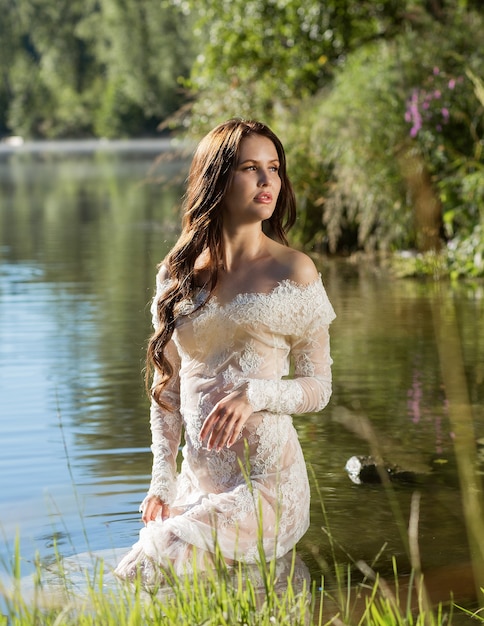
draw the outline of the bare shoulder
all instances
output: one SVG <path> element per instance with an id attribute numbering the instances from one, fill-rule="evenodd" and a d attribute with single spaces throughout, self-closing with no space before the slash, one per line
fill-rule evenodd
<path id="1" fill-rule="evenodd" d="M 302 285 L 313 283 L 319 278 L 319 273 L 314 263 L 310 257 L 303 252 L 278 244 L 274 249 L 274 256 L 280 266 L 285 278 Z"/>
<path id="2" fill-rule="evenodd" d="M 309 284 L 315 282 L 319 277 L 318 271 L 314 263 L 310 257 L 299 251 L 291 249 L 291 272 L 290 279 L 296 283 L 305 284 Z"/>

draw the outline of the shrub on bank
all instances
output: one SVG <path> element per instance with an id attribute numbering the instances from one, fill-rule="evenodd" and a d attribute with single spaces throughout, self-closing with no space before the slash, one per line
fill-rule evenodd
<path id="1" fill-rule="evenodd" d="M 284 120 L 289 136 L 289 157 L 303 214 L 297 226 L 297 242 L 334 252 L 415 250 L 421 253 L 443 247 L 440 262 L 445 274 L 483 276 L 484 172 L 484 86 L 480 73 L 484 60 L 481 48 L 478 44 L 483 24 L 479 14 L 458 16 L 454 24 L 432 23 L 420 32 L 409 30 L 392 39 L 373 42 L 351 53 L 336 75 L 332 86 L 301 106 L 293 124 L 289 118 Z"/>

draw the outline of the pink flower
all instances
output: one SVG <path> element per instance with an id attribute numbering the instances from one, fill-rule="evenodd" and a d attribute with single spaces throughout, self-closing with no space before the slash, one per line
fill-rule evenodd
<path id="1" fill-rule="evenodd" d="M 448 120 L 450 115 L 449 110 L 445 107 L 441 109 L 442 117 L 446 120 Z"/>
<path id="2" fill-rule="evenodd" d="M 421 128 L 421 123 L 417 121 L 416 121 L 410 131 L 410 136 L 413 138 L 415 138 Z"/>
<path id="3" fill-rule="evenodd" d="M 456 80 L 454 79 L 450 79 L 448 83 L 448 88 L 452 90 L 454 89 L 456 84 Z"/>
<path id="4" fill-rule="evenodd" d="M 439 68 L 436 66 L 434 66 L 433 70 L 433 74 L 436 75 L 438 75 L 440 72 Z"/>

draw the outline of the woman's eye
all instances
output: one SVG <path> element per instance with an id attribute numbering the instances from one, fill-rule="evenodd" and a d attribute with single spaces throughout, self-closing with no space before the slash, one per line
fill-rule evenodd
<path id="1" fill-rule="evenodd" d="M 250 165 L 245 167 L 244 166 L 244 171 L 255 171 L 257 170 L 257 166 L 255 165 Z M 274 172 L 278 172 L 279 170 L 279 166 L 274 166 L 269 166 L 269 171 Z"/>

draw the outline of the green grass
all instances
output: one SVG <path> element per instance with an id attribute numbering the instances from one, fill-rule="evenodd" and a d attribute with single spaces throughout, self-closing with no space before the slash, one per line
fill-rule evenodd
<path id="1" fill-rule="evenodd" d="M 355 582 L 350 569 L 338 567 L 337 585 L 327 590 L 323 579 L 320 587 L 314 583 L 309 588 L 304 577 L 298 576 L 298 563 L 296 555 L 289 555 L 282 573 L 277 561 L 261 561 L 255 568 L 242 565 L 229 569 L 219 556 L 213 568 L 181 577 L 168 572 L 165 586 L 147 591 L 138 579 L 131 584 L 117 580 L 104 562 L 93 558 L 92 565 L 84 570 L 84 584 L 74 584 L 62 558 L 58 556 L 55 564 L 44 568 L 39 561 L 26 594 L 22 580 L 20 545 L 17 541 L 12 560 L 9 585 L 0 588 L 6 612 L 0 619 L 0 626 L 139 626 L 147 624 L 186 626 L 268 626 L 272 625 L 311 626 L 341 625 L 356 626 L 437 626 L 452 624 L 453 616 L 452 606 L 429 607 L 423 579 L 415 575 L 401 588 L 394 563 L 394 581 L 384 581 L 367 565 L 360 563 L 361 580 Z M 484 621 L 475 614 L 475 620 Z"/>
<path id="2" fill-rule="evenodd" d="M 384 580 L 375 570 L 375 565 L 355 560 L 346 552 L 348 566 L 337 563 L 336 544 L 317 483 L 316 488 L 325 518 L 324 537 L 320 538 L 331 556 L 333 565 L 321 564 L 320 570 L 326 572 L 320 581 L 310 581 L 309 571 L 294 552 L 279 560 L 266 560 L 263 548 L 263 522 L 259 522 L 259 563 L 251 566 L 240 564 L 229 568 L 217 549 L 213 564 L 200 571 L 194 566 L 192 575 L 178 576 L 172 571 L 163 571 L 164 585 L 149 589 L 144 587 L 140 578 L 131 583 L 116 578 L 107 562 L 93 555 L 84 565 L 79 557 L 65 559 L 54 549 L 54 561 L 46 565 L 37 557 L 33 576 L 22 578 L 22 558 L 19 537 L 15 543 L 10 565 L 4 565 L 7 583 L 0 581 L 0 626 L 143 626 L 149 624 L 160 626 L 285 626 L 447 626 L 463 624 L 462 618 L 467 618 L 475 623 L 484 623 L 484 615 L 453 605 L 450 596 L 434 607 L 429 598 L 421 570 L 418 546 L 419 494 L 414 494 L 408 528 L 396 509 L 393 511 L 402 528 L 413 569 L 409 577 L 399 576 L 395 559 L 391 580 Z M 391 485 L 386 485 L 391 506 Z"/>

